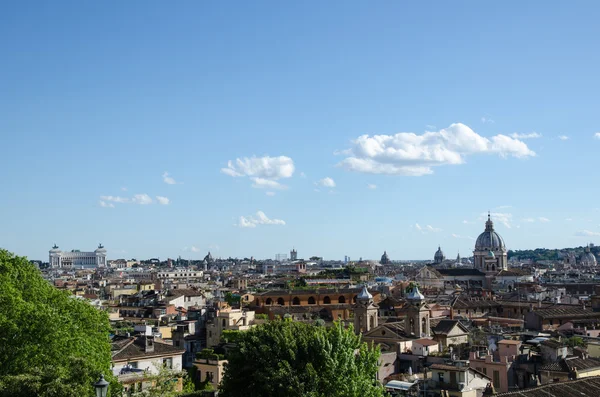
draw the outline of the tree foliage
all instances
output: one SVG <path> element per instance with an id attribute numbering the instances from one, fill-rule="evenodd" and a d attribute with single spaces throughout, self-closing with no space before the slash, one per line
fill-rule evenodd
<path id="1" fill-rule="evenodd" d="M 111 353 L 108 335 L 110 328 L 108 315 L 66 292 L 58 290 L 42 278 L 41 274 L 26 258 L 16 256 L 0 248 L 0 396 L 49 396 L 82 397 L 94 395 L 93 384 L 103 372 L 112 383 L 111 390 L 117 387 L 115 380 L 111 375 Z"/>
<path id="2" fill-rule="evenodd" d="M 228 361 L 221 389 L 223 397 L 256 396 L 357 397 L 370 397 L 383 396 L 383 389 L 375 380 L 378 367 L 379 350 L 369 347 L 354 333 L 352 328 L 346 329 L 339 323 L 329 328 L 285 320 L 266 323 L 241 334 L 239 339 L 237 348 L 228 354 Z"/>

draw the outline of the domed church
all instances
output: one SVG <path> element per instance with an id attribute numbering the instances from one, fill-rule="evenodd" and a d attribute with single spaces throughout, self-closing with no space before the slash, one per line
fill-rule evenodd
<path id="1" fill-rule="evenodd" d="M 441 251 L 441 246 L 438 246 L 438 250 L 435 252 L 434 257 L 434 264 L 440 264 L 444 262 L 446 258 L 442 250 Z"/>
<path id="2" fill-rule="evenodd" d="M 507 270 L 507 250 L 503 238 L 494 230 L 494 226 L 489 213 L 488 214 L 488 219 L 485 224 L 485 231 L 479 235 L 476 241 L 474 252 L 474 267 L 485 273 L 496 273 L 502 270 Z"/>

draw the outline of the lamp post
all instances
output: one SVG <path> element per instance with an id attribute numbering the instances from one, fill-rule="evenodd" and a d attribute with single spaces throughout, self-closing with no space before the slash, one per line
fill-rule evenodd
<path id="1" fill-rule="evenodd" d="M 94 385 L 96 393 L 96 397 L 106 397 L 107 395 L 109 383 L 104 379 L 104 375 L 102 374 L 101 374 L 99 379 Z"/>

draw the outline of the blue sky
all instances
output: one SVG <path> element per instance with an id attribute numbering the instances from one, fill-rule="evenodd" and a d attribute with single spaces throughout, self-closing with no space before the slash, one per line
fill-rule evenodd
<path id="1" fill-rule="evenodd" d="M 9 250 L 41 260 L 55 241 L 63 249 L 92 249 L 102 241 L 112 257 L 203 257 L 209 249 L 215 256 L 273 257 L 296 246 L 300 256 L 376 258 L 386 249 L 393 259 L 431 258 L 439 243 L 448 256 L 468 255 L 484 225 L 483 214 L 490 210 L 509 248 L 564 247 L 600 241 L 600 207 L 596 177 L 599 164 L 600 99 L 598 2 L 418 2 L 235 2 L 231 3 L 183 2 L 168 5 L 157 1 L 3 3 L 0 12 L 0 121 L 2 182 L 0 244 Z"/>

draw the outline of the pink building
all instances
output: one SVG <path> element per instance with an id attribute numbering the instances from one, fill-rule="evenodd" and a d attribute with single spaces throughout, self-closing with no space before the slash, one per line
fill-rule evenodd
<path id="1" fill-rule="evenodd" d="M 514 373 L 510 369 L 517 355 L 501 355 L 510 352 L 519 351 L 520 344 L 512 343 L 515 341 L 500 341 L 498 350 L 494 355 L 490 354 L 481 354 L 477 352 L 471 352 L 470 361 L 469 366 L 483 373 L 492 379 L 494 387 L 497 392 L 509 392 L 509 386 L 515 385 Z"/>

